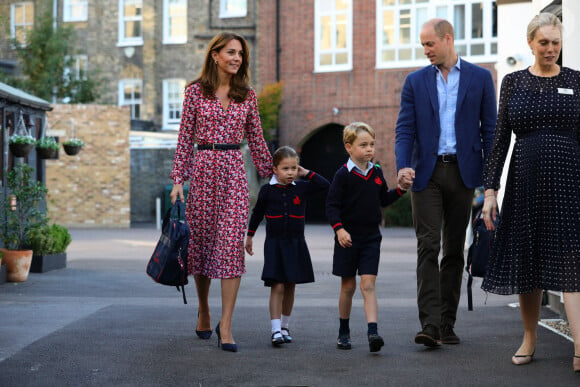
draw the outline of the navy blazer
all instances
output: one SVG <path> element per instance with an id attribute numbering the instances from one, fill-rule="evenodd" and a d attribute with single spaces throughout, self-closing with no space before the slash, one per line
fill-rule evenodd
<path id="1" fill-rule="evenodd" d="M 415 178 L 412 188 L 413 192 L 425 190 L 435 168 L 440 134 L 440 121 L 436 79 L 437 71 L 434 66 L 430 65 L 407 75 L 401 95 L 400 110 L 396 126 L 395 150 L 397 171 L 408 166 L 415 170 Z M 461 59 L 459 84 L 455 120 L 456 147 L 458 163 L 461 177 L 466 187 L 471 189 L 482 185 L 482 173 L 483 165 L 491 149 L 497 117 L 496 92 L 490 71 Z"/>

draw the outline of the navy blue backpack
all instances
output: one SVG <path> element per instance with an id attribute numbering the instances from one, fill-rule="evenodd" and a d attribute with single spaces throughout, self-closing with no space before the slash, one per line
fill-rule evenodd
<path id="1" fill-rule="evenodd" d="M 178 291 L 182 292 L 184 304 L 188 304 L 187 303 L 184 287 L 188 282 L 188 248 L 190 232 L 185 215 L 185 204 L 178 199 L 172 207 L 167 210 L 163 220 L 162 229 L 162 233 L 148 264 L 146 272 L 155 282 L 165 285 L 176 286 Z"/>

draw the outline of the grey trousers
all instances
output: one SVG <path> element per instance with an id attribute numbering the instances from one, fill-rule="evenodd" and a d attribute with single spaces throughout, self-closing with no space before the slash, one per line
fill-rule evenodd
<path id="1" fill-rule="evenodd" d="M 418 192 L 412 192 L 412 203 L 413 219 L 417 240 L 418 259 L 417 264 L 417 300 L 421 327 L 431 324 L 437 327 L 448 325 L 454 326 L 460 297 L 464 259 L 464 248 L 466 229 L 469 221 L 474 189 L 466 188 L 460 176 L 457 163 L 444 163 L 438 160 L 433 174 L 425 190 Z M 443 249 L 442 258 L 439 264 L 439 257 L 442 242 Z"/>

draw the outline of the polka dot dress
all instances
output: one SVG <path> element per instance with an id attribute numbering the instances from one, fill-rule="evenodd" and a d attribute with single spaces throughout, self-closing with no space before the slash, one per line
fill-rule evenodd
<path id="1" fill-rule="evenodd" d="M 563 67 L 559 74 L 553 77 L 540 77 L 532 75 L 527 69 L 509 74 L 504 78 L 501 88 L 498 120 L 494 143 L 484 174 L 484 187 L 498 189 L 501 175 L 513 132 L 516 138 L 511 158 L 499 224 L 487 274 L 481 286 L 484 290 L 499 294 L 516 294 L 529 293 L 536 289 L 542 289 L 569 292 L 580 292 L 580 72 Z"/>
<path id="2" fill-rule="evenodd" d="M 204 97 L 199 84 L 192 84 L 185 92 L 181 124 L 171 177 L 175 183 L 183 183 L 189 180 L 190 184 L 186 208 L 186 215 L 191 231 L 189 247 L 190 274 L 200 274 L 214 279 L 239 277 L 245 272 L 245 265 L 243 245 L 249 210 L 249 190 L 241 150 L 200 150 L 194 153 L 194 145 L 196 141 L 201 144 L 221 143 L 226 144 L 239 144 L 246 138 L 254 164 L 259 174 L 264 177 L 270 175 L 272 170 L 272 159 L 262 133 L 255 92 L 251 89 L 247 98 L 244 102 L 231 101 L 225 110 L 217 98 L 209 99 Z"/>

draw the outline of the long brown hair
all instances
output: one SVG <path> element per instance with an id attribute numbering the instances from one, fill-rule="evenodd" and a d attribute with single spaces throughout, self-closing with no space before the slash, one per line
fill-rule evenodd
<path id="1" fill-rule="evenodd" d="M 230 84 L 230 90 L 227 96 L 237 102 L 242 102 L 246 100 L 249 90 L 250 77 L 249 68 L 249 48 L 245 39 L 240 35 L 230 32 L 221 32 L 212 38 L 208 46 L 203 66 L 200 75 L 195 80 L 191 81 L 185 86 L 186 90 L 191 84 L 200 83 L 203 95 L 207 98 L 215 98 L 214 94 L 218 88 L 219 82 L 218 67 L 212 57 L 212 52 L 220 52 L 231 40 L 235 39 L 239 41 L 242 47 L 242 62 L 237 73 L 231 77 Z"/>

